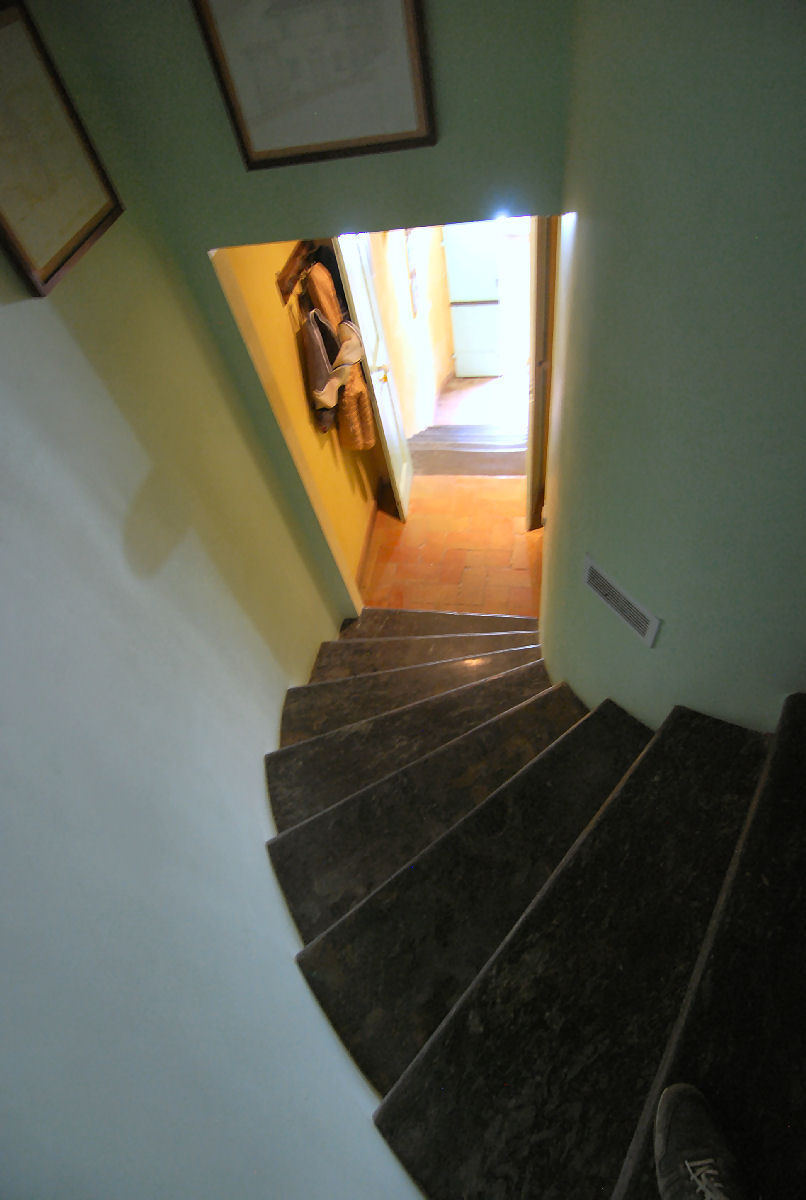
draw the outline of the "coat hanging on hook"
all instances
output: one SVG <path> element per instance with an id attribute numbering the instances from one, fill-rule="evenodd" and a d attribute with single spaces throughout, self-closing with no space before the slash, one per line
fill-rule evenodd
<path id="1" fill-rule="evenodd" d="M 300 284 L 300 309 L 305 314 L 302 328 L 309 392 L 318 429 L 327 432 L 337 420 L 340 440 L 345 448 L 354 450 L 369 449 L 375 444 L 375 425 L 366 383 L 361 366 L 364 350 L 359 330 L 354 323 L 346 319 L 333 278 L 325 265 L 317 260 L 304 267 L 299 259 L 297 280 Z"/>

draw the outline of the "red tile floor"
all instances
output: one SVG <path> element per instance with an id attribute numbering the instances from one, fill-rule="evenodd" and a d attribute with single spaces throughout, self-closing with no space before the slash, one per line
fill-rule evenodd
<path id="1" fill-rule="evenodd" d="M 542 530 L 525 532 L 526 484 L 525 476 L 499 477 L 414 475 L 408 521 L 404 523 L 378 511 L 362 573 L 362 595 L 367 606 L 515 614 L 538 617 L 542 559 Z"/>

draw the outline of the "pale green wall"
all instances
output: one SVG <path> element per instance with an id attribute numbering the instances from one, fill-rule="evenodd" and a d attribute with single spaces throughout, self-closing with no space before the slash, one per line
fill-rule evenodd
<path id="1" fill-rule="evenodd" d="M 806 248 L 804 229 L 806 94 L 806 6 L 766 0 L 674 4 L 632 0 L 579 4 L 564 208 L 578 211 L 575 246 L 564 297 L 567 355 L 559 373 L 549 470 L 542 627 L 548 662 L 555 677 L 566 677 L 590 704 L 609 694 L 654 724 L 678 701 L 761 728 L 773 726 L 786 693 L 806 686 L 806 628 L 802 610 L 806 584 L 806 411 L 804 343 Z M 654 651 L 648 649 L 581 582 L 585 552 L 665 622 Z"/>
<path id="2" fill-rule="evenodd" d="M 433 0 L 424 4 L 432 62 L 438 137 L 436 146 L 269 170 L 245 171 L 189 0 L 82 0 L 34 0 L 32 7 L 49 42 L 58 47 L 61 66 L 123 195 L 159 206 L 159 217 L 184 249 L 266 241 L 368 229 L 426 225 L 493 215 L 502 206 L 514 212 L 557 211 L 561 195 L 571 21 L 567 0 L 515 0 L 506 16 L 478 0 Z"/>
<path id="3" fill-rule="evenodd" d="M 30 8 L 124 202 L 161 242 L 172 270 L 179 270 L 219 348 L 249 418 L 320 570 L 324 584 L 345 615 L 352 610 L 206 255 L 209 249 L 359 230 L 386 229 L 492 216 L 501 209 L 518 213 L 557 212 L 561 202 L 572 14 L 568 0 L 516 0 L 505 22 L 491 5 L 461 0 L 432 0 L 424 5 L 432 71 L 438 136 L 436 146 L 329 162 L 247 172 L 243 164 L 190 0 L 37 0 L 31 0 Z"/>
<path id="4" fill-rule="evenodd" d="M 237 411 L 237 399 L 182 290 L 173 284 L 131 216 L 117 224 L 46 300 L 26 299 L 0 261 L 0 475 L 3 644 L 0 944 L 2 965 L 0 1187 L 4 1200 L 270 1197 L 412 1198 L 414 1191 L 370 1124 L 372 1097 L 335 1040 L 292 961 L 298 944 L 262 846 L 270 832 L 261 755 L 274 746 L 284 688 L 305 678 L 316 643 L 336 627 Z"/>
<path id="5" fill-rule="evenodd" d="M 262 846 L 271 832 L 261 755 L 275 745 L 284 689 L 304 679 L 320 639 L 331 636 L 349 604 L 207 259 L 209 248 L 368 225 L 412 224 L 484 215 L 502 205 L 526 212 L 559 204 L 568 31 L 563 4 L 521 5 L 511 25 L 486 5 L 431 4 L 441 144 L 432 150 L 251 174 L 243 170 L 192 14 L 186 0 L 31 0 L 34 13 L 128 210 L 46 299 L 30 299 L 0 258 L 0 396 L 3 526 L 0 555 L 3 644 L 0 960 L 2 967 L 0 1187 L 4 1200 L 204 1200 L 379 1200 L 411 1200 L 416 1192 L 370 1123 L 374 1099 L 343 1052 L 293 964 L 298 943 Z"/>

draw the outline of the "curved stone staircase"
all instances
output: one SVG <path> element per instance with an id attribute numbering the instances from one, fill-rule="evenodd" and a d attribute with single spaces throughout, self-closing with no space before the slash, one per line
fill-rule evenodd
<path id="1" fill-rule="evenodd" d="M 678 707 L 654 735 L 610 700 L 589 713 L 564 683 L 551 685 L 541 659 L 536 623 L 522 618 L 369 609 L 320 650 L 309 683 L 287 693 L 279 749 L 266 756 L 269 795 L 278 831 L 268 851 L 304 944 L 297 960 L 324 1011 L 363 1072 L 383 1098 L 375 1118 L 382 1134 L 429 1200 L 588 1200 L 591 1196 L 655 1199 L 649 1135 L 657 1097 L 667 1081 L 683 1077 L 703 1087 L 773 1196 L 803 1194 L 806 1175 L 802 1065 L 806 1048 L 806 824 L 802 807 L 806 754 L 806 695 L 789 697 L 775 739 Z"/>

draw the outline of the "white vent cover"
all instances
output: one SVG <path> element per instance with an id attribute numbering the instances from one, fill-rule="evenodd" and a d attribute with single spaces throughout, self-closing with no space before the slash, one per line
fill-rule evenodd
<path id="1" fill-rule="evenodd" d="M 649 647 L 653 646 L 661 623 L 660 619 L 654 616 L 636 601 L 631 598 L 603 571 L 586 554 L 584 562 L 584 582 L 619 616 L 628 624 Z"/>

